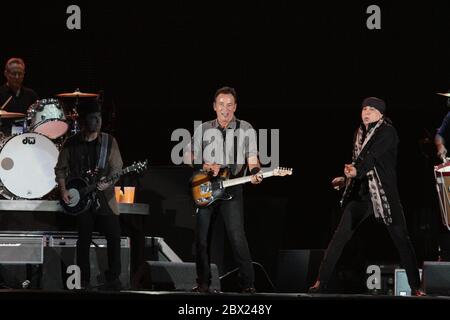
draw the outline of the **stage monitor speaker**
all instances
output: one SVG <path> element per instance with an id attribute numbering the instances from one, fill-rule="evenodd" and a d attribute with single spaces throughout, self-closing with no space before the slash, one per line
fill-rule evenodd
<path id="1" fill-rule="evenodd" d="M 66 272 L 68 265 L 74 265 L 76 260 L 76 245 L 77 237 L 72 235 L 65 236 L 63 235 L 50 236 L 48 242 L 48 246 L 44 248 L 44 262 L 42 268 L 42 289 L 49 290 L 59 290 L 66 289 L 66 282 L 69 275 Z M 90 252 L 90 257 L 91 279 L 90 284 L 94 287 L 101 285 L 105 281 L 104 276 L 104 272 L 108 269 L 107 242 L 104 237 L 93 236 Z M 129 238 L 121 237 L 121 271 L 120 279 L 123 289 L 128 289 L 131 287 L 130 282 L 130 245 Z"/>
<path id="2" fill-rule="evenodd" d="M 300 292 L 307 292 L 308 288 L 314 283 L 317 277 L 320 264 L 324 254 L 324 250 L 279 250 L 276 277 L 276 286 L 277 292 L 289 293 Z"/>
<path id="3" fill-rule="evenodd" d="M 425 293 L 431 295 L 450 295 L 450 262 L 439 262 L 425 261 L 423 267 L 423 282 Z"/>
<path id="4" fill-rule="evenodd" d="M 395 296 L 411 296 L 411 289 L 409 285 L 407 274 L 405 269 L 395 269 L 395 281 L 394 285 L 395 291 Z M 419 269 L 420 277 L 422 277 L 422 269 Z"/>
<path id="5" fill-rule="evenodd" d="M 143 272 L 139 280 L 139 289 L 146 289 L 156 291 L 191 291 L 197 284 L 196 280 L 197 276 L 195 263 L 181 262 L 153 261 L 146 261 Z M 212 277 L 211 282 L 210 289 L 219 291 L 221 290 L 217 266 L 214 264 L 211 265 L 211 273 Z"/>

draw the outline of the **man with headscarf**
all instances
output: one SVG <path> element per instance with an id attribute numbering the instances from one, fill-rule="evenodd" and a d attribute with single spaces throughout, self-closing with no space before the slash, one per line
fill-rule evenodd
<path id="1" fill-rule="evenodd" d="M 385 117 L 386 105 L 383 100 L 375 97 L 370 97 L 363 100 L 361 115 L 362 122 L 356 131 L 354 142 L 352 163 L 344 165 L 344 176 L 333 179 L 332 184 L 335 190 L 345 186 L 345 190 L 341 202 L 343 213 L 341 220 L 327 249 L 319 271 L 318 281 L 310 289 L 310 293 L 325 292 L 334 268 L 345 246 L 361 223 L 371 216 L 375 217 L 377 221 L 385 225 L 399 254 L 402 266 L 405 268 L 413 295 L 424 295 L 420 288 L 420 280 L 415 253 L 409 237 L 397 186 L 396 166 L 397 162 L 398 135 L 390 120 Z"/>

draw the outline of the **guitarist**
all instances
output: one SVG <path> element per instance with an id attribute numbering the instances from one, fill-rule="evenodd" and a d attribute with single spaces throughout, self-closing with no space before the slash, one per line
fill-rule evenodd
<path id="1" fill-rule="evenodd" d="M 190 156 L 190 163 L 194 162 L 194 168 L 209 171 L 213 176 L 217 176 L 223 167 L 229 167 L 232 178 L 241 175 L 248 167 L 252 176 L 252 184 L 259 184 L 262 180 L 262 176 L 258 174 L 260 167 L 256 143 L 250 139 L 246 139 L 242 144 L 236 143 L 238 138 L 234 138 L 234 162 L 228 160 L 225 150 L 224 141 L 233 141 L 226 138 L 228 134 L 232 135 L 241 128 L 241 132 L 254 129 L 248 122 L 237 119 L 234 115 L 237 106 L 235 89 L 228 87 L 224 87 L 217 90 L 215 94 L 213 106 L 216 115 L 216 119 L 203 123 L 196 131 L 192 142 L 194 149 Z M 247 240 L 244 231 L 243 193 L 242 185 L 227 188 L 227 192 L 234 197 L 230 200 L 217 202 L 208 207 L 199 208 L 196 217 L 196 254 L 197 286 L 193 290 L 199 292 L 208 292 L 211 280 L 210 267 L 210 241 L 215 215 L 221 213 L 235 260 L 238 264 L 240 284 L 242 293 L 254 293 L 254 272 Z M 208 149 L 214 142 L 203 138 L 208 136 L 208 130 L 219 130 L 222 134 L 224 139 L 217 139 L 221 141 L 216 146 L 215 152 L 209 154 Z"/>
<path id="2" fill-rule="evenodd" d="M 80 177 L 88 179 L 90 183 L 100 180 L 99 177 L 109 176 L 120 171 L 123 164 L 118 145 L 114 137 L 100 132 L 102 124 L 101 109 L 95 100 L 87 100 L 80 103 L 78 110 L 80 116 L 79 120 L 81 128 L 80 133 L 68 138 L 62 147 L 55 170 L 56 177 L 62 200 L 66 203 L 70 203 L 71 199 L 65 183 L 69 178 Z M 119 279 L 121 271 L 120 248 L 120 234 L 119 213 L 113 190 L 113 183 L 109 184 L 100 181 L 97 185 L 97 192 L 94 193 L 93 204 L 89 209 L 77 216 L 78 237 L 76 253 L 77 263 L 81 270 L 81 276 L 82 288 L 89 288 L 90 276 L 90 262 L 89 258 L 92 234 L 96 221 L 107 240 L 108 270 L 105 275 L 106 281 L 102 289 L 117 290 L 121 287 Z"/>
<path id="3" fill-rule="evenodd" d="M 401 264 L 405 268 L 413 295 L 423 295 L 419 288 L 420 280 L 415 253 L 409 237 L 397 187 L 396 172 L 398 136 L 396 131 L 389 119 L 384 117 L 386 106 L 384 100 L 373 97 L 363 100 L 361 116 L 362 123 L 356 132 L 354 141 L 353 162 L 344 166 L 344 177 L 335 178 L 332 183 L 334 187 L 338 188 L 346 184 L 345 196 L 341 202 L 343 209 L 341 221 L 327 249 L 319 271 L 318 281 L 310 289 L 310 293 L 322 292 L 326 289 L 333 270 L 346 244 L 363 221 L 370 216 L 375 216 L 376 220 L 385 225 L 399 253 Z"/>

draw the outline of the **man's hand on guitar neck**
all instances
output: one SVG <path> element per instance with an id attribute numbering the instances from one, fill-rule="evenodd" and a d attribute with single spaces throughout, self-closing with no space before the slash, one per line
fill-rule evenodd
<path id="1" fill-rule="evenodd" d="M 97 188 L 99 191 L 103 191 L 109 187 L 111 186 L 111 182 L 108 183 L 101 181 L 106 178 L 104 177 L 102 177 L 100 181 L 100 182 L 97 183 Z"/>
<path id="2" fill-rule="evenodd" d="M 207 172 L 211 171 L 213 174 L 213 176 L 217 176 L 220 170 L 221 166 L 220 164 L 214 164 L 206 163 L 204 164 L 203 165 L 203 170 L 207 171 Z"/>
<path id="3" fill-rule="evenodd" d="M 261 183 L 263 179 L 263 175 L 260 173 L 252 175 L 251 179 L 251 183 L 254 184 L 259 184 Z"/>
<path id="4" fill-rule="evenodd" d="M 252 174 L 251 181 L 252 184 L 259 184 L 261 183 L 263 179 L 263 175 L 260 170 L 261 170 L 261 168 L 258 163 L 255 164 L 249 164 L 250 172 Z"/>

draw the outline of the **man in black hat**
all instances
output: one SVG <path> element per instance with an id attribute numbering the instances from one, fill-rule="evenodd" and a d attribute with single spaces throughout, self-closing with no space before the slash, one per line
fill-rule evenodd
<path id="1" fill-rule="evenodd" d="M 70 203 L 71 198 L 65 184 L 69 178 L 82 177 L 93 183 L 100 180 L 97 184 L 97 189 L 92 206 L 86 211 L 77 216 L 78 230 L 77 253 L 77 263 L 81 270 L 81 280 L 83 288 L 88 288 L 90 280 L 90 267 L 89 254 L 93 230 L 96 222 L 105 236 L 107 241 L 108 266 L 109 268 L 105 275 L 106 282 L 103 289 L 118 290 L 121 286 L 119 278 L 121 272 L 120 249 L 120 235 L 119 212 L 114 193 L 114 187 L 112 183 L 104 183 L 98 178 L 113 175 L 121 170 L 123 163 L 116 139 L 108 134 L 100 132 L 102 124 L 101 109 L 95 100 L 87 100 L 79 105 L 78 112 L 80 116 L 81 132 L 67 139 L 62 147 L 55 170 L 56 177 L 62 200 L 66 203 Z"/>
<path id="2" fill-rule="evenodd" d="M 399 253 L 401 263 L 406 270 L 410 286 L 414 295 L 421 295 L 419 274 L 414 250 L 409 237 L 397 187 L 396 169 L 398 138 L 396 130 L 389 119 L 385 117 L 386 106 L 383 100 L 370 96 L 363 101 L 361 114 L 362 122 L 355 134 L 352 163 L 344 165 L 344 176 L 333 179 L 332 184 L 336 190 L 346 186 L 341 203 L 343 213 L 340 223 L 327 249 L 319 271 L 318 281 L 309 289 L 312 293 L 325 291 L 333 270 L 345 246 L 356 230 L 366 218 L 374 216 L 377 221 L 385 225 Z"/>

